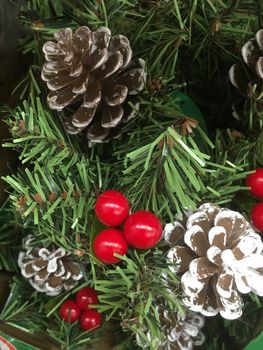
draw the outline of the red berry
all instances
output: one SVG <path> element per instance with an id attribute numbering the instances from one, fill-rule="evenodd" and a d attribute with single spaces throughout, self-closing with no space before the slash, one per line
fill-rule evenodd
<path id="1" fill-rule="evenodd" d="M 108 226 L 116 227 L 122 224 L 128 216 L 130 207 L 129 208 L 129 203 L 126 197 L 120 192 L 113 190 L 108 190 L 100 195 L 97 199 L 95 207 L 96 216 L 102 223 Z"/>
<path id="2" fill-rule="evenodd" d="M 98 327 L 101 326 L 102 322 L 102 315 L 95 309 L 84 310 L 83 312 L 80 319 L 80 325 L 81 329 L 86 330 L 84 331 L 93 330 Z"/>
<path id="3" fill-rule="evenodd" d="M 263 197 L 263 168 L 257 168 L 256 171 L 248 176 L 246 182 L 247 186 L 250 187 L 251 192 L 254 196 Z"/>
<path id="4" fill-rule="evenodd" d="M 129 216 L 124 225 L 124 234 L 128 243 L 132 246 L 136 248 L 142 249 L 146 249 L 150 248 L 154 246 L 158 243 L 161 238 L 162 234 L 162 226 L 160 220 L 152 213 L 148 211 L 139 211 Z"/>
<path id="5" fill-rule="evenodd" d="M 79 291 L 78 292 L 76 296 L 76 301 L 79 308 L 85 310 L 89 309 L 90 305 L 98 304 L 99 302 L 97 292 L 92 288 L 87 287 L 85 288 L 84 288 Z"/>
<path id="6" fill-rule="evenodd" d="M 251 222 L 254 228 L 261 233 L 263 233 L 263 203 L 258 203 L 252 208 L 251 213 L 251 217 L 250 215 L 251 221 Z"/>
<path id="7" fill-rule="evenodd" d="M 72 323 L 78 320 L 80 316 L 81 311 L 77 304 L 74 301 L 74 300 L 69 299 L 61 305 L 59 312 L 60 316 L 63 320 L 67 322 Z"/>
<path id="8" fill-rule="evenodd" d="M 106 229 L 100 232 L 96 237 L 94 241 L 93 250 L 94 250 L 94 254 L 97 258 L 97 259 L 106 264 L 113 264 L 118 262 L 122 260 L 114 256 L 114 252 L 120 255 L 123 255 L 127 253 L 128 249 L 127 243 L 124 236 L 122 231 L 115 229 Z"/>

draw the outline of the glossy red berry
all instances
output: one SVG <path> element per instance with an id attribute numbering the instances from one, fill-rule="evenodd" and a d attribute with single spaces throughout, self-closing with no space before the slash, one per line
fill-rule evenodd
<path id="1" fill-rule="evenodd" d="M 127 253 L 128 249 L 127 243 L 124 236 L 122 231 L 116 229 L 110 228 L 111 229 L 106 229 L 100 232 L 96 237 L 94 241 L 93 248 L 94 254 L 98 260 L 106 264 L 113 264 L 119 262 L 120 260 L 119 258 L 114 256 L 114 252 L 120 255 L 123 255 Z"/>
<path id="2" fill-rule="evenodd" d="M 76 304 L 74 300 L 69 299 L 61 305 L 59 312 L 60 317 L 65 321 L 71 323 L 72 323 L 78 320 L 80 316 L 81 311 L 77 304 Z"/>
<path id="3" fill-rule="evenodd" d="M 96 216 L 102 223 L 108 226 L 116 227 L 122 224 L 128 216 L 130 207 L 129 208 L 129 203 L 127 199 L 121 192 L 113 190 L 108 190 L 100 195 L 97 199 L 95 207 Z"/>
<path id="4" fill-rule="evenodd" d="M 90 305 L 94 305 L 99 303 L 97 292 L 92 288 L 88 287 L 87 287 L 78 291 L 76 297 L 76 301 L 79 308 L 83 310 L 86 310 L 90 308 Z"/>
<path id="5" fill-rule="evenodd" d="M 160 241 L 162 234 L 162 226 L 160 220 L 152 213 L 148 211 L 138 211 L 129 216 L 124 225 L 124 234 L 128 243 L 132 246 L 136 248 L 143 249 L 147 249 L 152 247 L 156 245 Z"/>
<path id="6" fill-rule="evenodd" d="M 263 168 L 257 168 L 256 171 L 248 176 L 246 182 L 247 186 L 250 187 L 251 193 L 255 196 L 259 197 L 263 197 Z"/>
<path id="7" fill-rule="evenodd" d="M 91 330 L 93 330 L 101 326 L 102 322 L 102 315 L 95 309 L 84 310 L 83 312 L 80 319 L 80 325 L 81 329 L 86 331 Z"/>
<path id="8" fill-rule="evenodd" d="M 251 223 L 254 228 L 258 231 L 263 234 L 263 202 L 261 203 L 259 203 L 254 206 L 251 211 L 251 217 L 250 215 L 251 221 Z"/>

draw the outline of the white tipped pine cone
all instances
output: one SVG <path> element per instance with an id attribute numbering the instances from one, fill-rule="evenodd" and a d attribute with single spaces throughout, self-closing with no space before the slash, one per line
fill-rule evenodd
<path id="1" fill-rule="evenodd" d="M 83 277 L 79 264 L 73 261 L 63 248 L 61 248 L 51 251 L 45 248 L 31 248 L 26 245 L 27 251 L 25 252 L 20 252 L 18 262 L 22 275 L 29 280 L 31 284 L 37 291 L 45 293 L 50 296 L 56 296 L 65 290 L 69 290 L 75 287 L 80 279 Z"/>
<path id="2" fill-rule="evenodd" d="M 159 306 L 155 308 L 159 315 L 160 321 L 160 327 L 163 335 L 162 340 L 158 339 L 153 339 L 150 331 L 145 330 L 146 336 L 151 345 L 156 345 L 156 349 L 161 350 L 193 350 L 197 346 L 201 346 L 205 340 L 205 336 L 201 331 L 201 329 L 204 325 L 204 317 L 188 310 L 186 310 L 186 315 L 181 315 L 176 311 L 171 311 Z M 143 340 L 138 333 L 136 336 L 137 344 L 142 347 L 143 347 L 144 340 Z"/>
<path id="3" fill-rule="evenodd" d="M 255 39 L 251 39 L 244 44 L 241 50 L 242 57 L 244 62 L 249 70 L 249 74 L 247 74 L 240 64 L 235 64 L 230 68 L 229 73 L 229 77 L 232 84 L 238 89 L 242 90 L 246 90 L 249 82 L 253 81 L 262 83 L 263 77 L 263 29 L 261 29 L 255 34 Z"/>
<path id="4" fill-rule="evenodd" d="M 241 316 L 243 303 L 239 293 L 245 293 L 253 292 L 263 297 L 263 244 L 259 236 L 240 213 L 208 203 L 199 207 L 197 211 L 188 218 L 185 229 L 180 223 L 168 224 L 165 229 L 164 236 L 171 246 L 168 255 L 171 270 L 182 274 L 181 285 L 185 296 L 184 302 L 190 309 L 208 316 L 212 316 L 220 312 L 221 316 L 227 319 L 235 319 Z"/>
<path id="5" fill-rule="evenodd" d="M 230 85 L 230 93 L 232 101 L 233 115 L 235 117 L 238 119 L 242 118 L 247 107 L 246 104 L 246 99 L 249 99 L 251 95 L 251 90 L 254 85 L 257 85 L 257 90 L 259 95 L 261 94 L 263 85 L 263 29 L 261 29 L 255 34 L 255 38 L 251 39 L 244 44 L 241 50 L 241 53 L 244 64 L 241 63 L 233 64 L 229 70 L 229 79 L 232 85 Z M 260 98 L 257 104 L 257 108 L 262 112 L 262 102 Z"/>
<path id="6" fill-rule="evenodd" d="M 70 115 L 66 120 L 66 126 L 69 133 L 76 134 L 85 129 L 87 130 L 87 138 L 92 142 L 105 142 L 120 135 L 124 123 L 133 118 L 136 114 L 129 102 L 138 108 L 140 102 L 132 96 L 138 94 L 144 89 L 146 77 L 144 60 L 140 59 L 136 61 L 132 59 L 132 50 L 128 39 L 122 35 L 111 36 L 111 31 L 105 27 L 101 27 L 92 32 L 87 26 L 79 27 L 74 33 L 69 27 L 55 34 L 56 42 L 49 41 L 44 44 L 43 49 L 46 60 L 42 72 L 42 79 L 46 82 L 49 89 L 48 101 L 50 108 L 60 111 L 69 107 Z"/>

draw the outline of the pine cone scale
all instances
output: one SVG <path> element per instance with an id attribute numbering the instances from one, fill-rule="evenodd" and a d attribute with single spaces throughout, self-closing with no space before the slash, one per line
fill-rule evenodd
<path id="1" fill-rule="evenodd" d="M 58 266 L 56 271 L 54 271 L 54 275 L 60 277 L 61 277 L 65 275 L 66 270 L 62 262 L 59 259 L 58 263 Z"/>
<path id="2" fill-rule="evenodd" d="M 72 118 L 72 122 L 73 126 L 80 128 L 83 128 L 87 126 L 91 123 L 96 110 L 95 108 L 88 108 L 84 106 L 81 106 L 75 113 Z"/>
<path id="3" fill-rule="evenodd" d="M 68 76 L 66 76 L 60 75 L 47 82 L 47 85 L 50 91 L 58 91 L 56 90 L 61 89 L 69 86 L 69 81 Z M 76 79 L 72 79 L 71 82 L 74 83 L 74 80 Z"/>
<path id="4" fill-rule="evenodd" d="M 67 259 L 64 263 L 64 265 L 67 269 L 72 275 L 72 278 L 78 280 L 81 274 L 80 266 L 76 263 L 72 261 L 68 260 Z"/>
<path id="5" fill-rule="evenodd" d="M 47 268 L 48 267 L 48 263 L 45 261 L 38 259 L 40 260 L 36 260 L 33 262 L 33 266 L 36 271 L 39 271 L 43 269 L 43 268 Z"/>
<path id="6" fill-rule="evenodd" d="M 116 79 L 116 81 L 118 84 L 122 84 L 126 85 L 127 88 L 131 95 L 132 94 L 136 94 L 144 89 L 144 81 L 142 78 L 139 67 L 130 71 L 121 75 L 121 76 Z"/>
<path id="7" fill-rule="evenodd" d="M 217 226 L 210 229 L 208 235 L 209 244 L 212 246 L 218 247 L 221 251 L 222 250 L 226 247 L 226 245 L 227 240 L 226 233 L 227 232 L 224 227 L 220 226 Z"/>
<path id="8" fill-rule="evenodd" d="M 112 107 L 119 105 L 120 105 L 125 101 L 128 94 L 128 89 L 126 86 L 118 84 L 115 84 L 111 86 L 105 86 L 103 89 L 103 99 L 106 104 Z"/>
<path id="9" fill-rule="evenodd" d="M 92 34 L 91 30 L 87 27 L 86 26 L 82 26 L 75 31 L 76 44 L 78 47 L 80 53 L 84 56 L 86 53 L 86 52 L 90 50 L 92 43 Z"/>
<path id="10" fill-rule="evenodd" d="M 215 246 L 211 246 L 207 251 L 207 253 L 206 254 L 209 260 L 209 261 L 218 266 L 222 266 L 223 262 L 221 256 L 222 251 L 219 247 Z"/>
<path id="11" fill-rule="evenodd" d="M 256 64 L 256 72 L 258 76 L 262 79 L 263 79 L 263 57 L 261 56 L 258 60 Z"/>
<path id="12" fill-rule="evenodd" d="M 224 272 L 220 274 L 217 281 L 216 286 L 217 293 L 227 299 L 232 298 L 233 298 L 233 293 L 232 288 L 233 290 L 234 279 L 233 275 L 227 272 Z"/>
<path id="13" fill-rule="evenodd" d="M 82 72 L 83 72 L 83 66 L 81 62 L 78 60 L 81 59 L 77 57 L 73 57 L 75 58 L 72 62 L 69 73 L 69 77 L 76 78 L 80 77 Z"/>
<path id="14" fill-rule="evenodd" d="M 84 97 L 84 106 L 88 108 L 96 108 L 99 104 L 101 100 L 101 88 L 99 84 L 94 82 L 95 83 L 89 83 L 89 85 L 87 87 Z"/>
<path id="15" fill-rule="evenodd" d="M 24 267 L 24 273 L 25 277 L 30 278 L 33 276 L 34 276 L 35 272 L 34 268 L 33 267 L 33 263 L 31 262 L 27 263 L 26 263 Z"/>
<path id="16" fill-rule="evenodd" d="M 107 61 L 108 57 L 108 53 L 106 47 L 105 49 L 99 50 L 94 52 L 91 56 L 89 60 L 89 62 L 87 66 L 89 67 L 91 71 L 94 71 L 100 67 Z"/>
<path id="17" fill-rule="evenodd" d="M 63 88 L 59 93 L 58 90 L 50 92 L 48 95 L 48 102 L 51 109 L 59 110 L 59 111 L 63 109 L 68 103 L 72 103 L 73 102 L 77 99 L 78 95 L 77 95 L 73 92 L 71 87 L 67 85 L 65 88 Z"/>
<path id="18" fill-rule="evenodd" d="M 105 128 L 114 128 L 121 122 L 123 115 L 124 111 L 121 105 L 117 105 L 103 110 L 103 114 L 101 122 L 102 127 Z"/>
<path id="19" fill-rule="evenodd" d="M 88 139 L 92 141 L 93 140 L 97 140 L 97 142 L 102 141 L 107 137 L 110 132 L 110 130 L 109 128 L 105 128 L 100 124 L 102 123 L 96 122 L 98 123 L 93 123 L 89 129 L 88 130 Z"/>
<path id="20" fill-rule="evenodd" d="M 59 48 L 57 44 L 52 41 L 47 41 L 44 45 L 42 50 L 44 54 L 47 61 L 50 62 L 52 61 L 52 64 L 57 64 L 57 61 L 62 59 L 65 55 L 63 51 Z"/>
<path id="21" fill-rule="evenodd" d="M 230 238 L 230 234 L 232 239 L 236 237 L 240 237 L 240 234 L 242 234 L 244 230 L 247 226 L 247 222 L 243 216 L 239 213 L 228 210 L 222 210 L 217 216 L 215 220 L 215 225 L 224 227 L 227 235 L 227 238 Z"/>
<path id="22" fill-rule="evenodd" d="M 261 51 L 258 46 L 257 42 L 255 39 L 251 39 L 243 45 L 241 52 L 244 61 L 248 66 L 248 67 L 254 70 L 258 59 L 259 56 L 260 58 L 261 52 Z"/>
<path id="23" fill-rule="evenodd" d="M 167 256 L 169 260 L 170 261 L 174 263 L 178 262 L 178 265 L 174 267 L 173 265 L 169 267 L 171 268 L 173 272 L 177 272 L 182 273 L 188 270 L 189 265 L 191 261 L 195 258 L 195 254 L 192 253 L 188 248 L 181 246 L 176 246 L 172 248 L 169 251 Z"/>
<path id="24" fill-rule="evenodd" d="M 261 29 L 259 30 L 258 31 L 255 36 L 257 43 L 261 51 L 263 52 L 263 30 Z"/>
<path id="25" fill-rule="evenodd" d="M 91 53 L 95 52 L 97 49 L 98 48 L 101 50 L 106 49 L 108 46 L 110 41 L 111 35 L 111 31 L 106 27 L 101 27 L 94 32 L 93 33 L 93 44 L 91 48 Z"/>
<path id="26" fill-rule="evenodd" d="M 101 80 L 105 80 L 111 78 L 111 81 L 114 76 L 114 72 L 115 74 L 121 67 L 123 63 L 122 54 L 118 51 L 113 53 L 108 57 L 107 56 L 107 61 L 103 64 L 99 66 L 94 73 L 96 78 L 96 80 L 100 81 Z"/>
<path id="27" fill-rule="evenodd" d="M 86 86 L 88 78 L 89 77 L 84 75 L 79 79 L 75 80 L 75 82 L 73 86 L 72 87 L 72 92 L 77 95 L 84 94 L 86 91 Z"/>
<path id="28" fill-rule="evenodd" d="M 43 269 L 37 272 L 39 273 L 35 276 L 35 280 L 38 281 L 43 281 L 43 282 L 48 278 L 50 274 L 47 269 L 48 268 L 45 268 Z"/>
<path id="29" fill-rule="evenodd" d="M 111 47 L 114 49 L 120 51 L 121 55 L 122 53 L 123 61 L 123 68 L 126 68 L 130 62 L 132 58 L 132 55 L 133 53 L 128 39 L 122 35 L 116 35 L 112 37 Z"/>
<path id="30" fill-rule="evenodd" d="M 219 271 L 219 267 L 212 263 L 211 263 L 207 257 L 200 257 L 200 258 L 193 259 L 189 265 L 189 270 L 193 276 L 199 279 L 205 279 L 212 276 Z"/>
<path id="31" fill-rule="evenodd" d="M 185 235 L 185 242 L 192 250 L 194 252 L 199 256 L 204 256 L 206 252 L 209 247 L 209 244 L 207 239 L 202 228 L 198 225 L 194 225 L 188 230 L 187 231 Z"/>
<path id="32" fill-rule="evenodd" d="M 61 277 L 53 275 L 53 276 L 50 277 L 47 283 L 48 283 L 49 287 L 55 290 L 58 289 L 62 289 L 63 281 Z"/>
<path id="33" fill-rule="evenodd" d="M 70 67 L 67 63 L 63 62 L 53 61 L 48 61 L 44 64 L 43 69 L 43 71 L 47 74 L 51 74 L 55 77 L 58 72 L 62 72 L 70 69 Z"/>

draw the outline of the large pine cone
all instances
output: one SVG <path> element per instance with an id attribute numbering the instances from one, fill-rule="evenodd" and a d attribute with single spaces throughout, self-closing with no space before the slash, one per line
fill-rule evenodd
<path id="1" fill-rule="evenodd" d="M 246 109 L 245 103 L 247 98 L 250 98 L 253 86 L 257 84 L 257 90 L 259 94 L 262 93 L 263 83 L 263 29 L 260 29 L 256 34 L 254 39 L 247 41 L 241 50 L 242 57 L 245 65 L 239 63 L 232 66 L 229 71 L 229 79 L 232 84 L 236 89 L 234 92 L 233 89 L 230 90 L 233 103 L 233 114 L 238 118 L 244 116 L 244 109 Z M 262 112 L 262 102 L 258 101 L 258 106 Z"/>
<path id="2" fill-rule="evenodd" d="M 60 111 L 70 106 L 70 115 L 66 120 L 67 131 L 75 135 L 87 127 L 87 138 L 93 142 L 105 142 L 120 135 L 124 123 L 128 121 L 136 115 L 135 110 L 129 105 L 130 101 L 136 108 L 140 107 L 137 100 L 129 95 L 136 95 L 145 88 L 145 64 L 143 60 L 132 61 L 132 51 L 129 41 L 125 36 L 119 35 L 111 36 L 111 31 L 105 27 L 101 27 L 93 32 L 88 27 L 82 26 L 73 33 L 71 29 L 67 28 L 55 34 L 56 42 L 49 41 L 44 44 L 43 51 L 47 62 L 43 65 L 42 77 L 51 91 L 48 96 L 48 101 L 50 108 Z"/>
<path id="3" fill-rule="evenodd" d="M 181 315 L 176 311 L 171 311 L 167 310 L 163 307 L 157 307 L 156 310 L 158 312 L 160 320 L 160 327 L 162 332 L 163 338 L 162 340 L 158 339 L 157 340 L 157 344 L 158 350 L 191 350 L 195 348 L 195 346 L 201 346 L 205 340 L 205 336 L 201 331 L 201 329 L 204 325 L 204 317 L 190 311 L 186 311 L 185 316 Z M 151 336 L 150 331 L 146 331 L 146 335 L 148 340 L 151 344 L 155 344 L 156 342 Z M 138 333 L 136 338 L 138 345 L 143 346 L 143 341 Z"/>
<path id="4" fill-rule="evenodd" d="M 192 310 L 208 316 L 213 316 L 220 312 L 221 316 L 228 319 L 234 319 L 241 316 L 243 303 L 239 293 L 246 293 L 253 292 L 263 297 L 263 244 L 259 235 L 255 233 L 249 224 L 240 213 L 208 203 L 199 207 L 198 211 L 191 215 L 188 219 L 185 228 L 178 222 L 166 225 L 164 232 L 165 240 L 172 246 L 168 253 L 168 257 L 171 263 L 170 268 L 172 272 L 182 273 L 181 282 L 182 289 L 185 295 L 184 303 Z"/>
<path id="5" fill-rule="evenodd" d="M 22 275 L 29 280 L 31 284 L 37 291 L 45 293 L 50 296 L 54 296 L 59 294 L 65 290 L 69 290 L 75 287 L 80 279 L 83 277 L 79 264 L 73 261 L 63 248 L 51 251 L 45 248 L 28 248 L 26 252 L 20 252 L 18 262 Z"/>

